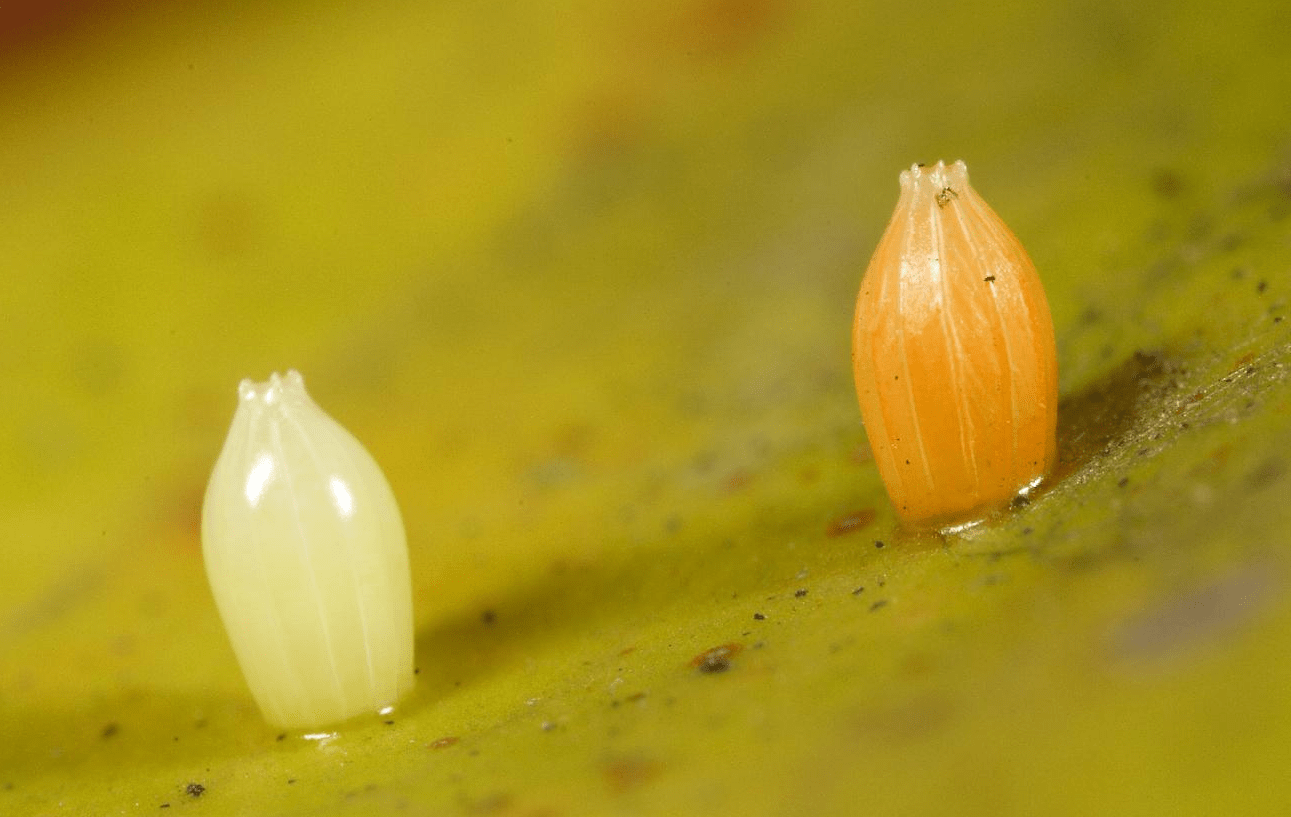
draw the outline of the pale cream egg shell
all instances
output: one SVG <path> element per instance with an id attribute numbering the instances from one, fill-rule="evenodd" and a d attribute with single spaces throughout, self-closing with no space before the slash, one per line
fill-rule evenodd
<path id="1" fill-rule="evenodd" d="M 279 727 L 311 729 L 389 708 L 413 686 L 413 623 L 410 574 L 404 526 L 393 492 L 378 465 L 361 444 L 310 399 L 300 374 L 294 370 L 259 384 L 243 380 L 233 422 L 208 484 L 202 514 L 202 542 L 208 580 L 245 679 L 266 720 Z"/>

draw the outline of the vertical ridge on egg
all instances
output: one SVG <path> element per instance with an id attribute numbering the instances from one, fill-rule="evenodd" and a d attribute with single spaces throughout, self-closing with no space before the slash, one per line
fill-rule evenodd
<path id="1" fill-rule="evenodd" d="M 382 472 L 362 445 L 312 401 L 298 372 L 292 371 L 259 384 L 242 381 L 234 420 L 207 487 L 202 516 L 203 552 L 212 591 L 244 676 L 266 719 L 278 726 L 313 728 L 393 705 L 413 684 L 411 584 L 404 529 L 395 498 Z"/>
<path id="2" fill-rule="evenodd" d="M 880 474 L 898 512 L 909 521 L 956 522 L 1001 505 L 1048 474 L 1056 458 L 1057 367 L 1053 326 L 1041 281 L 1019 240 L 970 185 L 965 164 L 915 166 L 900 175 L 901 191 L 896 209 L 867 268 L 858 297 L 852 343 L 854 376 L 865 426 Z"/>

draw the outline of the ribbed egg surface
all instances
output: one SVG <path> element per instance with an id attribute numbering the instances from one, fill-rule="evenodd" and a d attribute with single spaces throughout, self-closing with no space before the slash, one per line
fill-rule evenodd
<path id="1" fill-rule="evenodd" d="M 267 720 L 280 727 L 318 727 L 391 706 L 413 685 L 413 630 L 410 577 L 405 532 L 393 492 L 376 462 L 355 438 L 312 402 L 297 371 L 260 383 L 242 381 L 234 420 L 207 487 L 202 516 L 203 554 L 212 591 L 246 681 Z"/>
<path id="2" fill-rule="evenodd" d="M 862 279 L 853 334 L 853 369 L 866 432 L 881 476 L 898 512 L 908 521 L 961 522 L 1006 503 L 1050 473 L 1056 460 L 1057 364 L 1053 324 L 1040 277 L 1018 239 L 970 185 L 964 162 L 927 167 L 916 165 L 900 175 L 901 192 L 896 209 Z"/>

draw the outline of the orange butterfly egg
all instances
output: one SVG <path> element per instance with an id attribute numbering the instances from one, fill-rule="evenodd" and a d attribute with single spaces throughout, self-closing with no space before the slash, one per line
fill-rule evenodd
<path id="1" fill-rule="evenodd" d="M 896 209 L 861 282 L 853 334 L 853 368 L 864 424 L 879 472 L 898 513 L 907 520 L 949 525 L 968 521 L 1030 489 L 1049 473 L 1056 459 L 1057 362 L 1052 318 L 1038 273 L 1017 238 L 969 184 L 966 166 L 959 160 L 952 165 L 916 166 L 900 174 L 901 191 Z"/>

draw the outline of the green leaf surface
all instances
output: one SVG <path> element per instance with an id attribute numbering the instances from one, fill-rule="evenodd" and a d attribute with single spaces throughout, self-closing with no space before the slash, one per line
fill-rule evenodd
<path id="1" fill-rule="evenodd" d="M 1274 814 L 1291 804 L 1291 502 L 1291 335 L 1284 317 L 1291 284 L 1291 15 L 1284 4 L 931 4 L 925 7 L 762 0 L 695 0 L 641 5 L 294 4 L 97 10 L 0 53 L 0 367 L 0 492 L 7 568 L 0 577 L 0 814 L 188 813 L 213 815 L 1142 814 Z M 901 526 L 870 461 L 850 381 L 848 342 L 855 287 L 896 198 L 899 169 L 935 159 L 966 159 L 976 186 L 1031 250 L 1055 313 L 1062 395 L 1059 473 L 1033 501 L 953 536 Z M 409 530 L 417 622 L 418 689 L 390 718 L 346 724 L 320 740 L 266 726 L 244 686 L 204 581 L 198 529 L 202 490 L 234 409 L 237 380 L 299 367 L 319 403 L 363 440 L 391 479 Z"/>

